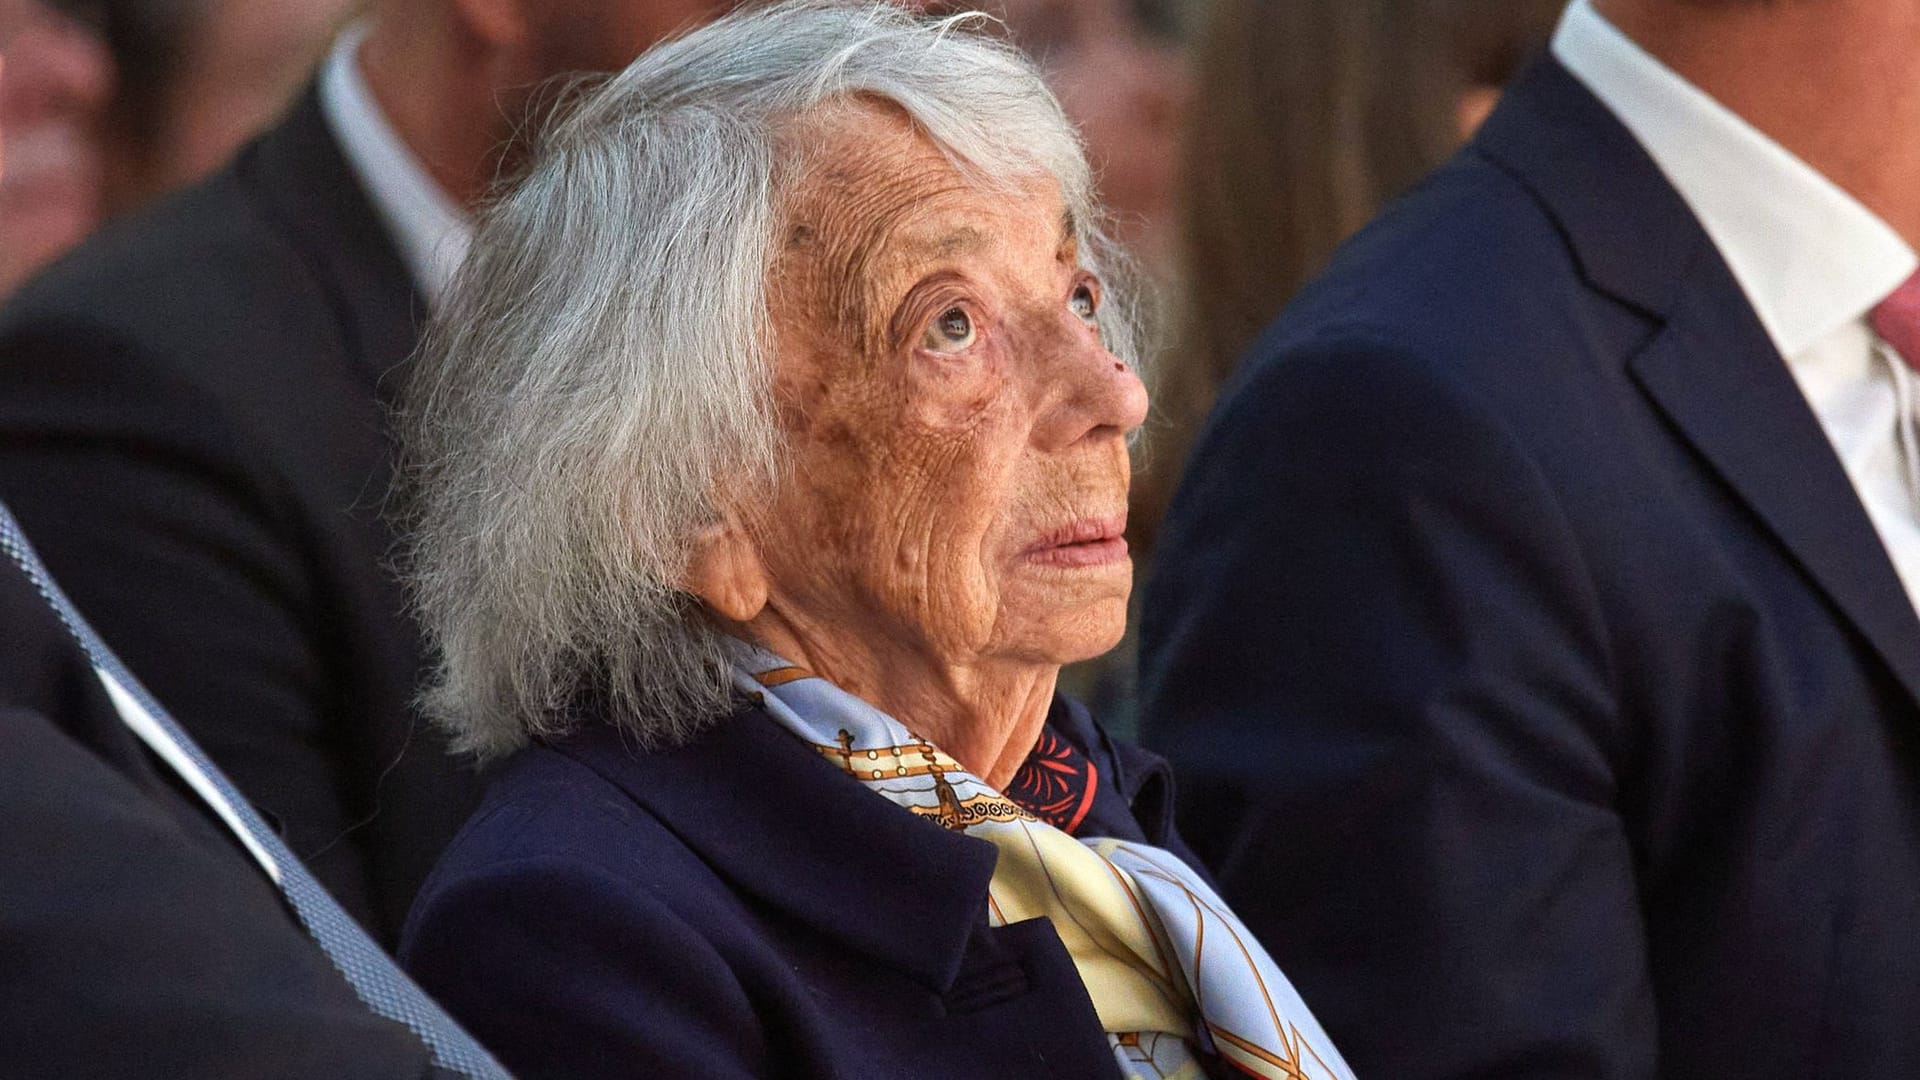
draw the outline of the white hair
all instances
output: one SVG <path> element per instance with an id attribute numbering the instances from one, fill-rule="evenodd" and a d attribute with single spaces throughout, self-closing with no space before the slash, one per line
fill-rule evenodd
<path id="1" fill-rule="evenodd" d="M 645 747 L 679 742 L 734 709 L 722 635 L 680 585 L 697 535 L 718 520 L 720 492 L 769 491 L 781 473 L 783 445 L 773 410 L 767 280 L 779 233 L 781 191 L 795 167 L 779 134 L 815 109 L 852 98 L 892 102 L 973 182 L 1004 187 L 1033 176 L 1052 176 L 1075 223 L 1088 268 L 1113 279 L 1125 270 L 1106 238 L 1079 141 L 1029 60 L 979 31 L 985 16 L 917 17 L 886 4 L 800 0 L 738 12 L 655 48 L 582 96 L 543 132 L 530 169 L 485 211 L 468 258 L 420 348 L 404 411 L 403 502 L 411 537 L 405 560 L 417 609 L 439 662 L 423 703 L 463 749 L 487 758 L 561 731 L 588 713 L 611 720 Z M 1110 282 L 1102 327 L 1109 347 L 1131 364 L 1135 331 L 1122 282 Z"/>

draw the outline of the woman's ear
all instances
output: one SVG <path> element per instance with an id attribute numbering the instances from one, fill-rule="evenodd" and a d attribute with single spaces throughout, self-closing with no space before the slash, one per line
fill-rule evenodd
<path id="1" fill-rule="evenodd" d="M 698 537 L 688 566 L 684 588 L 716 615 L 734 624 L 748 624 L 765 608 L 770 594 L 770 583 L 766 568 L 753 541 L 730 513 L 723 522 L 707 527 Z"/>

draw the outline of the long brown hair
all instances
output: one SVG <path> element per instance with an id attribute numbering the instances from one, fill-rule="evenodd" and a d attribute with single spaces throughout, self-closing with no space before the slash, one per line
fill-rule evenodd
<path id="1" fill-rule="evenodd" d="M 1184 301 L 1160 367 L 1146 466 L 1136 488 L 1135 535 L 1148 547 L 1176 483 L 1188 449 L 1219 388 L 1245 350 L 1303 284 L 1321 271 L 1340 243 L 1459 146 L 1461 97 L 1474 86 L 1499 86 L 1549 33 L 1564 0 L 1216 0 L 1194 59 L 1199 84 L 1186 129 L 1184 196 Z"/>

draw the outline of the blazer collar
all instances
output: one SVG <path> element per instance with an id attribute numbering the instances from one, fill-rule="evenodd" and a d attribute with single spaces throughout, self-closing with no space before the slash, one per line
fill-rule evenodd
<path id="1" fill-rule="evenodd" d="M 991 843 L 964 836 L 899 810 L 852 780 L 757 708 L 747 707 L 683 747 L 641 753 L 607 723 L 591 720 L 553 747 L 587 766 L 646 808 L 733 885 L 851 950 L 871 956 L 943 994 L 952 987 L 969 940 L 985 923 L 987 888 L 997 859 Z"/>
<path id="2" fill-rule="evenodd" d="M 396 245 L 342 153 L 324 118 L 317 87 L 309 86 L 283 120 L 244 150 L 234 166 L 240 181 L 256 195 L 271 222 L 284 233 L 318 279 L 344 336 L 343 346 L 369 384 L 387 399 L 397 388 L 391 374 L 414 349 L 427 308 Z"/>
<path id="3" fill-rule="evenodd" d="M 1471 145 L 1515 177 L 1565 230 L 1579 266 L 1593 286 L 1646 313 L 1663 317 L 1692 275 L 1696 261 L 1719 259 L 1691 211 L 1628 130 L 1556 60 L 1546 55 L 1517 75 Z"/>
<path id="4" fill-rule="evenodd" d="M 1652 318 L 1655 329 L 1626 363 L 1632 379 L 1740 500 L 1749 507 L 1845 620 L 1862 635 L 1913 699 L 1920 703 L 1920 620 L 1830 443 L 1746 296 L 1689 208 L 1626 128 L 1557 61 L 1539 59 L 1517 79 L 1472 145 L 1531 192 L 1562 229 L 1582 272 L 1595 288 Z"/>

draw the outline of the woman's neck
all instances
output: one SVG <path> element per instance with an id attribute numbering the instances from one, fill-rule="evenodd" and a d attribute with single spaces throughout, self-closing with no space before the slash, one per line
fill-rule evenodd
<path id="1" fill-rule="evenodd" d="M 1058 665 L 993 660 L 962 664 L 929 657 L 926 652 L 884 635 L 851 635 L 811 632 L 787 619 L 765 612 L 750 625 L 739 629 L 758 644 L 877 707 L 941 749 L 994 788 L 1005 789 L 1038 740 L 1053 699 L 1058 673 Z"/>

